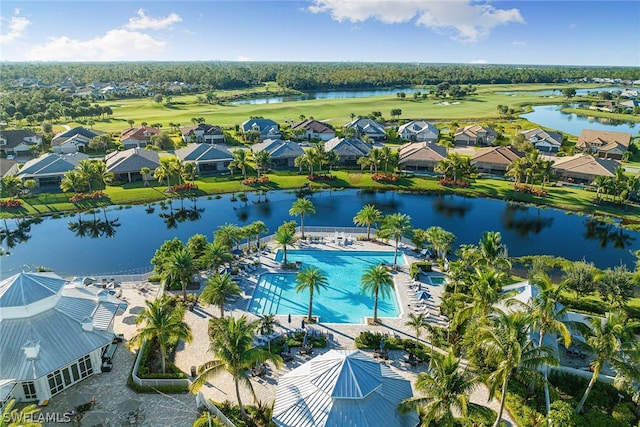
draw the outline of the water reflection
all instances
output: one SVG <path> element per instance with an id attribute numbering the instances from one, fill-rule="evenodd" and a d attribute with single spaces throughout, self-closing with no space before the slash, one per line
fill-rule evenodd
<path id="1" fill-rule="evenodd" d="M 454 217 L 464 218 L 466 214 L 472 207 L 470 203 L 463 199 L 462 201 L 456 201 L 456 199 L 449 197 L 442 196 L 434 198 L 433 206 L 436 212 L 445 216 L 449 218 Z"/>
<path id="2" fill-rule="evenodd" d="M 103 218 L 98 217 L 96 209 L 91 211 L 93 218 L 91 219 L 83 219 L 82 212 L 78 212 L 77 221 L 68 221 L 68 228 L 75 236 L 83 238 L 86 237 L 95 238 L 104 237 L 111 238 L 115 236 L 117 228 L 121 225 L 118 218 L 110 219 L 107 217 L 106 208 L 102 207 Z"/>
<path id="3" fill-rule="evenodd" d="M 508 203 L 504 210 L 502 217 L 502 223 L 505 229 L 514 231 L 521 236 L 527 236 L 531 234 L 539 234 L 543 229 L 551 226 L 553 222 L 553 217 L 547 217 L 541 216 L 541 210 L 537 208 L 537 215 L 535 216 L 529 214 L 530 208 L 516 203 Z"/>
<path id="4" fill-rule="evenodd" d="M 184 200 L 186 198 L 180 198 L 180 208 L 174 209 L 172 198 L 160 202 L 160 207 L 162 211 L 158 216 L 163 220 L 167 229 L 173 229 L 177 228 L 178 224 L 188 221 L 192 222 L 200 220 L 202 217 L 202 213 L 206 210 L 203 208 L 198 208 L 197 203 L 197 197 L 193 197 L 189 198 L 193 204 L 191 207 L 185 207 Z"/>
<path id="5" fill-rule="evenodd" d="M 585 222 L 585 232 L 583 235 L 586 239 L 598 241 L 600 248 L 604 249 L 611 245 L 612 248 L 617 249 L 626 249 L 630 247 L 636 239 L 628 233 L 622 228 L 610 223 L 605 223 L 589 217 Z"/>
<path id="6" fill-rule="evenodd" d="M 21 219 L 15 220 L 15 228 L 10 228 L 6 218 L 4 220 L 4 228 L 0 230 L 0 243 L 4 243 L 8 249 L 12 249 L 20 243 L 24 243 L 30 239 L 31 225 L 42 223 L 42 218 L 38 217 L 33 218 Z M 8 254 L 3 249 L 2 254 Z"/>

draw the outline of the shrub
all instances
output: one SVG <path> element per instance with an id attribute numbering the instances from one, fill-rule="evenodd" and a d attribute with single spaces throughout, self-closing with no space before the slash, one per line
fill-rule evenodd
<path id="1" fill-rule="evenodd" d="M 468 187 L 470 186 L 470 182 L 465 181 L 461 180 L 456 180 L 448 178 L 441 178 L 438 183 L 442 186 L 449 187 Z"/>
<path id="2" fill-rule="evenodd" d="M 612 411 L 612 417 L 618 422 L 622 424 L 631 425 L 636 417 L 633 411 L 633 404 L 629 402 L 625 402 L 623 403 L 619 403 L 615 405 Z"/>
<path id="3" fill-rule="evenodd" d="M 196 191 L 198 190 L 198 186 L 196 184 L 192 183 L 185 183 L 181 184 L 177 184 L 170 187 L 166 192 L 171 193 L 178 193 L 183 192 Z"/>
<path id="4" fill-rule="evenodd" d="M 76 194 L 68 200 L 72 203 L 76 203 L 81 202 L 87 200 L 108 200 L 109 198 L 104 192 L 100 191 L 95 191 L 91 193 L 82 193 Z"/>
<path id="5" fill-rule="evenodd" d="M 576 427 L 576 419 L 575 410 L 571 404 L 565 401 L 557 400 L 552 402 L 550 408 L 551 408 L 549 416 L 553 426 Z"/>
<path id="6" fill-rule="evenodd" d="M 249 177 L 245 179 L 242 181 L 242 185 L 248 185 L 265 184 L 269 183 L 269 177 L 265 175 L 262 176 L 258 178 L 254 177 Z"/>
<path id="7" fill-rule="evenodd" d="M 308 181 L 332 181 L 336 179 L 336 176 L 335 176 L 328 174 L 315 174 L 307 176 Z"/>
<path id="8" fill-rule="evenodd" d="M 20 200 L 14 199 L 7 199 L 9 200 L 4 200 L 0 201 L 0 208 L 5 209 L 18 209 L 22 208 L 22 203 Z"/>
<path id="9" fill-rule="evenodd" d="M 393 183 L 397 182 L 398 178 L 398 176 L 394 174 L 388 173 L 376 173 L 371 176 L 371 180 L 378 182 L 388 182 Z"/>
<path id="10" fill-rule="evenodd" d="M 537 188 L 530 185 L 520 184 L 516 184 L 513 189 L 517 192 L 519 192 L 526 193 L 534 195 L 534 196 L 543 197 L 547 196 L 547 191 L 540 188 Z"/>

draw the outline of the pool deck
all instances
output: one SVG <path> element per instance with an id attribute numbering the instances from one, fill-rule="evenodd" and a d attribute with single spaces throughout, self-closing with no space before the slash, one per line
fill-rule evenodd
<path id="1" fill-rule="evenodd" d="M 135 315 L 143 309 L 146 300 L 154 299 L 157 294 L 157 286 L 146 286 L 146 292 L 142 290 L 139 283 L 123 283 L 121 287 L 124 300 L 129 304 L 125 313 L 116 317 L 114 331 L 124 335 L 125 343 L 119 345 L 115 355 L 113 372 L 95 375 L 52 398 L 46 412 L 66 411 L 70 397 L 78 393 L 90 392 L 95 395 L 97 407 L 112 414 L 114 425 L 119 425 L 116 404 L 128 397 L 135 397 L 143 402 L 142 407 L 146 414 L 146 419 L 138 425 L 151 426 L 191 426 L 197 415 L 194 395 L 137 394 L 126 386 L 126 379 L 133 363 L 133 354 L 125 344 L 136 332 Z M 360 332 L 368 330 L 415 340 L 412 329 L 404 325 L 410 312 L 425 310 L 428 314 L 428 320 L 438 325 L 446 325 L 446 319 L 440 316 L 438 307 L 444 290 L 444 286 L 435 286 L 423 279 L 419 284 L 422 289 L 432 294 L 426 305 L 414 300 L 415 290 L 410 287 L 415 285 L 409 275 L 409 263 L 419 260 L 419 255 L 403 244 L 399 250 L 403 253 L 408 264 L 401 266 L 393 276 L 401 315 L 397 318 L 381 318 L 381 324 L 373 326 L 362 324 L 328 324 L 320 323 L 311 327 L 329 336 L 327 349 L 314 349 L 314 356 L 332 349 L 356 349 L 354 339 Z M 176 353 L 175 364 L 184 372 L 189 373 L 192 366 L 198 366 L 212 357 L 208 350 L 207 324 L 212 315 L 219 316 L 219 308 L 211 306 L 197 306 L 195 310 L 186 312 L 185 320 L 191 327 L 193 338 L 191 343 L 182 345 Z M 248 307 L 260 273 L 281 271 L 280 265 L 274 261 L 276 249 L 274 245 L 270 252 L 259 256 L 259 266 L 255 271 L 234 277 L 243 291 L 243 297 L 225 309 L 225 316 L 239 317 L 245 315 L 252 319 L 259 319 L 255 315 L 245 311 Z M 276 387 L 279 377 L 314 357 L 297 354 L 297 349 L 292 349 L 293 361 L 285 364 L 279 369 L 269 364 L 266 376 L 251 379 L 258 401 L 270 403 L 275 400 Z M 346 245 L 331 242 L 332 235 L 326 234 L 322 242 L 311 243 L 299 241 L 292 249 L 380 251 L 394 250 L 392 246 L 380 243 L 354 240 Z M 236 401 L 233 379 L 229 374 L 223 373 L 201 388 L 203 395 L 215 401 Z M 418 374 L 427 367 L 423 363 L 413 367 L 403 364 L 404 351 L 389 351 L 389 360 L 383 362 L 414 384 Z M 497 411 L 499 404 L 495 398 L 488 403 L 488 392 L 485 387 L 480 387 L 471 395 L 471 401 L 488 406 Z M 290 325 L 286 315 L 277 316 L 281 325 L 276 331 L 283 333 L 300 328 L 303 316 L 293 316 Z M 241 385 L 241 397 L 244 404 L 253 404 L 253 398 L 247 389 Z M 505 410 L 503 418 L 509 425 L 517 425 Z M 424 331 L 420 341 L 430 345 Z M 203 288 L 206 277 L 203 273 L 200 288 L 197 293 Z M 439 271 L 428 274 L 443 276 Z"/>

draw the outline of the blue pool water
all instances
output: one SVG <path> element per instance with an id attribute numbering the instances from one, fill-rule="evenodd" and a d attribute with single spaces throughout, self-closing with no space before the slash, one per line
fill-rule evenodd
<path id="1" fill-rule="evenodd" d="M 288 250 L 287 255 L 287 262 L 300 261 L 303 267 L 312 265 L 320 269 L 327 277 L 328 287 L 314 293 L 313 316 L 319 316 L 322 323 L 364 323 L 364 317 L 373 317 L 373 298 L 367 294 L 361 294 L 361 276 L 367 267 L 382 263 L 393 264 L 394 252 L 358 251 Z M 248 310 L 254 314 L 306 315 L 308 311 L 309 292 L 296 293 L 296 273 L 268 273 L 260 276 Z M 399 311 L 395 292 L 392 292 L 388 299 L 383 299 L 380 294 L 378 305 L 378 317 L 398 317 Z M 398 253 L 398 264 L 405 264 L 404 255 Z M 276 261 L 281 262 L 283 257 L 282 250 L 276 254 Z"/>
<path id="2" fill-rule="evenodd" d="M 431 284 L 434 285 L 440 286 L 446 284 L 446 280 L 444 277 L 436 276 L 429 276 L 428 279 Z"/>

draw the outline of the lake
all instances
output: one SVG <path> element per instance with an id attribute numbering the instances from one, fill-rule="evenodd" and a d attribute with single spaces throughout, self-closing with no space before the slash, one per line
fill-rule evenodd
<path id="1" fill-rule="evenodd" d="M 18 234 L 16 221 L 0 222 L 0 228 L 8 227 L 13 233 L 9 249 L 7 238 L 1 244 L 12 254 L 0 257 L 0 277 L 6 277 L 28 268 L 44 266 L 64 275 L 102 275 L 136 273 L 151 270 L 150 260 L 164 241 L 176 237 L 185 242 L 194 234 L 202 233 L 211 241 L 216 228 L 225 223 L 232 223 L 243 226 L 257 220 L 263 220 L 272 233 L 285 220 L 299 219 L 287 214 L 297 194 L 287 191 L 273 191 L 265 194 L 248 193 L 245 202 L 228 195 L 162 203 L 129 207 L 113 207 L 93 213 L 72 214 L 58 218 L 44 218 L 41 222 L 27 225 Z M 626 230 L 614 225 L 601 223 L 590 218 L 553 209 L 543 209 L 496 200 L 455 196 L 404 194 L 393 192 L 364 192 L 350 189 L 341 191 L 323 191 L 309 195 L 317 213 L 305 218 L 305 225 L 353 226 L 352 219 L 364 204 L 374 204 L 385 214 L 400 212 L 412 216 L 412 226 L 425 229 L 431 226 L 440 226 L 456 234 L 455 248 L 462 244 L 477 243 L 483 231 L 500 231 L 511 256 L 542 254 L 560 256 L 573 260 L 585 259 L 602 268 L 625 264 L 633 269 L 634 259 L 630 251 L 640 249 L 640 233 Z"/>
<path id="2" fill-rule="evenodd" d="M 579 115 L 572 113 L 564 113 L 559 110 L 565 107 L 564 105 L 547 105 L 543 106 L 532 106 L 533 112 L 519 115 L 520 117 L 545 127 L 557 130 L 574 135 L 579 136 L 583 129 L 591 129 L 605 131 L 626 132 L 632 135 L 636 135 L 640 129 L 640 123 L 619 121 L 605 118 L 598 118 Z"/>
<path id="3" fill-rule="evenodd" d="M 333 99 L 356 98 L 361 98 L 386 95 L 395 95 L 400 92 L 404 92 L 408 95 L 416 92 L 427 91 L 427 89 L 403 88 L 397 88 L 395 89 L 361 90 L 329 91 L 322 91 L 305 93 L 300 95 L 273 97 L 234 101 L 229 103 L 233 105 L 254 104 L 268 104 L 318 99 Z"/>
<path id="4" fill-rule="evenodd" d="M 563 97 L 563 89 L 547 89 L 549 90 L 527 91 L 504 91 L 494 92 L 497 94 L 516 96 L 523 94 L 555 95 Z M 610 92 L 614 91 L 616 92 L 620 92 L 625 88 L 617 86 L 618 87 L 606 87 L 583 89 L 575 89 L 577 95 L 585 95 L 591 93 Z"/>

